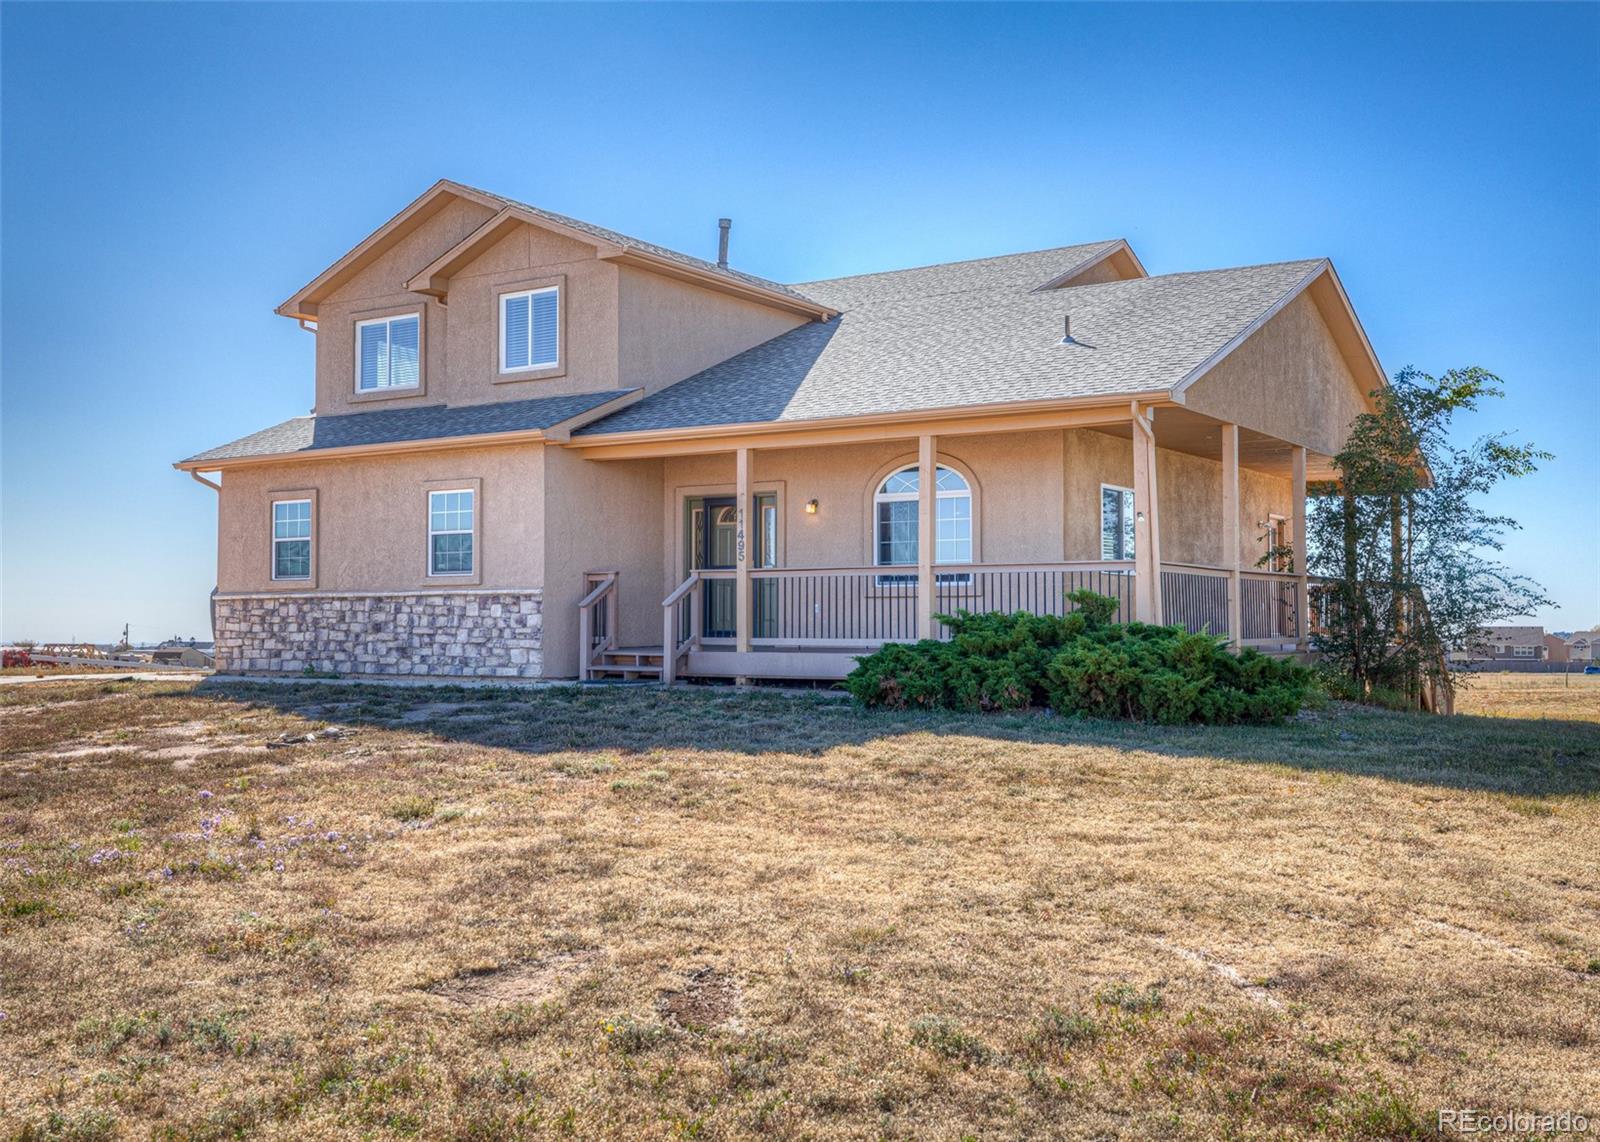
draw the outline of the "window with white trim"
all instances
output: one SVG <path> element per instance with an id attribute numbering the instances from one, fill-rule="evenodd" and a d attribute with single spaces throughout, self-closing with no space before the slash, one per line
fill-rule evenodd
<path id="1" fill-rule="evenodd" d="M 272 580 L 305 580 L 311 577 L 311 548 L 312 538 L 311 501 L 307 499 L 272 502 Z"/>
<path id="2" fill-rule="evenodd" d="M 471 575 L 475 567 L 474 536 L 475 494 L 471 488 L 430 492 L 428 500 L 429 514 L 429 572 L 430 576 Z"/>
<path id="3" fill-rule="evenodd" d="M 356 325 L 356 385 L 358 393 L 418 387 L 420 383 L 420 314 L 413 313 L 360 321 Z"/>
<path id="4" fill-rule="evenodd" d="M 1536 657 L 1536 648 L 1529 646 L 1514 646 L 1512 649 L 1512 655 L 1516 658 L 1531 658 Z"/>
<path id="5" fill-rule="evenodd" d="M 1101 484 L 1101 557 L 1105 560 L 1130 560 L 1135 558 L 1135 511 L 1133 490 L 1116 486 Z"/>
<path id="6" fill-rule="evenodd" d="M 559 287 L 551 286 L 506 294 L 500 296 L 500 373 L 554 368 L 558 365 L 560 352 Z"/>
<path id="7" fill-rule="evenodd" d="M 920 468 L 913 464 L 891 474 L 880 485 L 874 495 L 874 563 L 879 566 L 915 566 L 919 561 L 919 524 Z M 973 505 L 970 484 L 960 473 L 943 464 L 936 467 L 934 562 L 964 564 L 973 562 Z M 878 585 L 915 585 L 916 575 L 878 575 Z M 942 575 L 936 580 L 941 583 L 965 582 L 971 577 L 963 575 Z"/>

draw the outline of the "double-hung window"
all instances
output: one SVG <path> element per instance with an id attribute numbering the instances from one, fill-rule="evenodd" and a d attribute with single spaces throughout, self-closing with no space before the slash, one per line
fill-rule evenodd
<path id="1" fill-rule="evenodd" d="M 875 561 L 879 566 L 916 565 L 919 560 L 919 528 L 920 468 L 911 465 L 891 474 L 877 489 L 874 496 L 874 535 Z M 939 464 L 936 477 L 934 554 L 936 563 L 969 564 L 973 559 L 972 492 L 967 480 L 955 470 Z M 918 576 L 912 575 L 879 575 L 876 582 L 881 586 L 915 585 Z M 967 583 L 970 575 L 938 575 L 938 584 Z"/>
<path id="2" fill-rule="evenodd" d="M 357 356 L 356 386 L 358 393 L 418 387 L 420 383 L 420 314 L 413 313 L 361 321 L 356 324 Z"/>
<path id="3" fill-rule="evenodd" d="M 272 580 L 305 580 L 311 577 L 311 552 L 312 534 L 311 501 L 307 499 L 272 502 Z"/>
<path id="4" fill-rule="evenodd" d="M 472 488 L 430 492 L 428 498 L 429 520 L 429 574 L 433 576 L 472 575 L 475 569 L 474 532 L 475 494 Z"/>
<path id="5" fill-rule="evenodd" d="M 1135 558 L 1135 521 L 1134 492 L 1129 489 L 1108 485 L 1101 485 L 1101 557 L 1105 560 L 1130 560 Z"/>
<path id="6" fill-rule="evenodd" d="M 500 295 L 500 373 L 506 373 L 554 368 L 558 366 L 560 350 L 559 287 L 551 286 Z"/>

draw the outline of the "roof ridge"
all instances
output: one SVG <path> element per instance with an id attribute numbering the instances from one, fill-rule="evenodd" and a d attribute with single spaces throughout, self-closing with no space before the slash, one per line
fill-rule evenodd
<path id="1" fill-rule="evenodd" d="M 654 252 L 685 261 L 714 272 L 761 285 L 792 296 L 803 297 L 793 286 L 730 266 L 724 266 L 712 261 L 607 227 L 537 205 L 455 180 L 447 180 L 462 188 L 495 200 L 512 207 L 522 209 L 556 222 L 627 247 Z"/>
<path id="2" fill-rule="evenodd" d="M 813 279 L 801 282 L 789 283 L 792 288 L 846 282 L 863 278 L 885 276 L 923 270 L 942 269 L 974 264 L 1091 247 L 1112 245 L 1126 240 L 1122 238 L 1107 239 L 991 255 L 875 271 L 871 271 L 823 279 Z"/>
<path id="3" fill-rule="evenodd" d="M 1306 265 L 1331 261 L 1326 256 L 1295 259 L 1289 259 L 1265 263 L 1255 263 L 1237 266 L 1217 267 L 1209 269 L 1176 271 L 1158 275 L 1149 275 L 1145 280 L 1154 280 L 1187 276 L 1193 276 L 1251 270 L 1270 269 L 1289 266 Z"/>

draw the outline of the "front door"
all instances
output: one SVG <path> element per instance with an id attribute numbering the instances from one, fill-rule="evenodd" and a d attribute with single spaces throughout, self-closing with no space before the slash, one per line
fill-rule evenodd
<path id="1" fill-rule="evenodd" d="M 697 529 L 697 568 L 711 570 L 725 570 L 735 568 L 738 523 L 735 497 L 708 497 L 702 503 L 700 525 Z M 704 581 L 703 606 L 703 636 L 709 638 L 732 638 L 736 636 L 736 584 L 731 578 L 715 578 Z"/>

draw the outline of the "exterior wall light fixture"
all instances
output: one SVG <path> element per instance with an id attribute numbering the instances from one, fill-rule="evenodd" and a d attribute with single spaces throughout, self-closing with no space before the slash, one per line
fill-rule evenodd
<path id="1" fill-rule="evenodd" d="M 817 515 L 819 504 L 817 499 L 814 498 L 807 501 L 805 505 L 805 512 L 809 515 Z"/>

